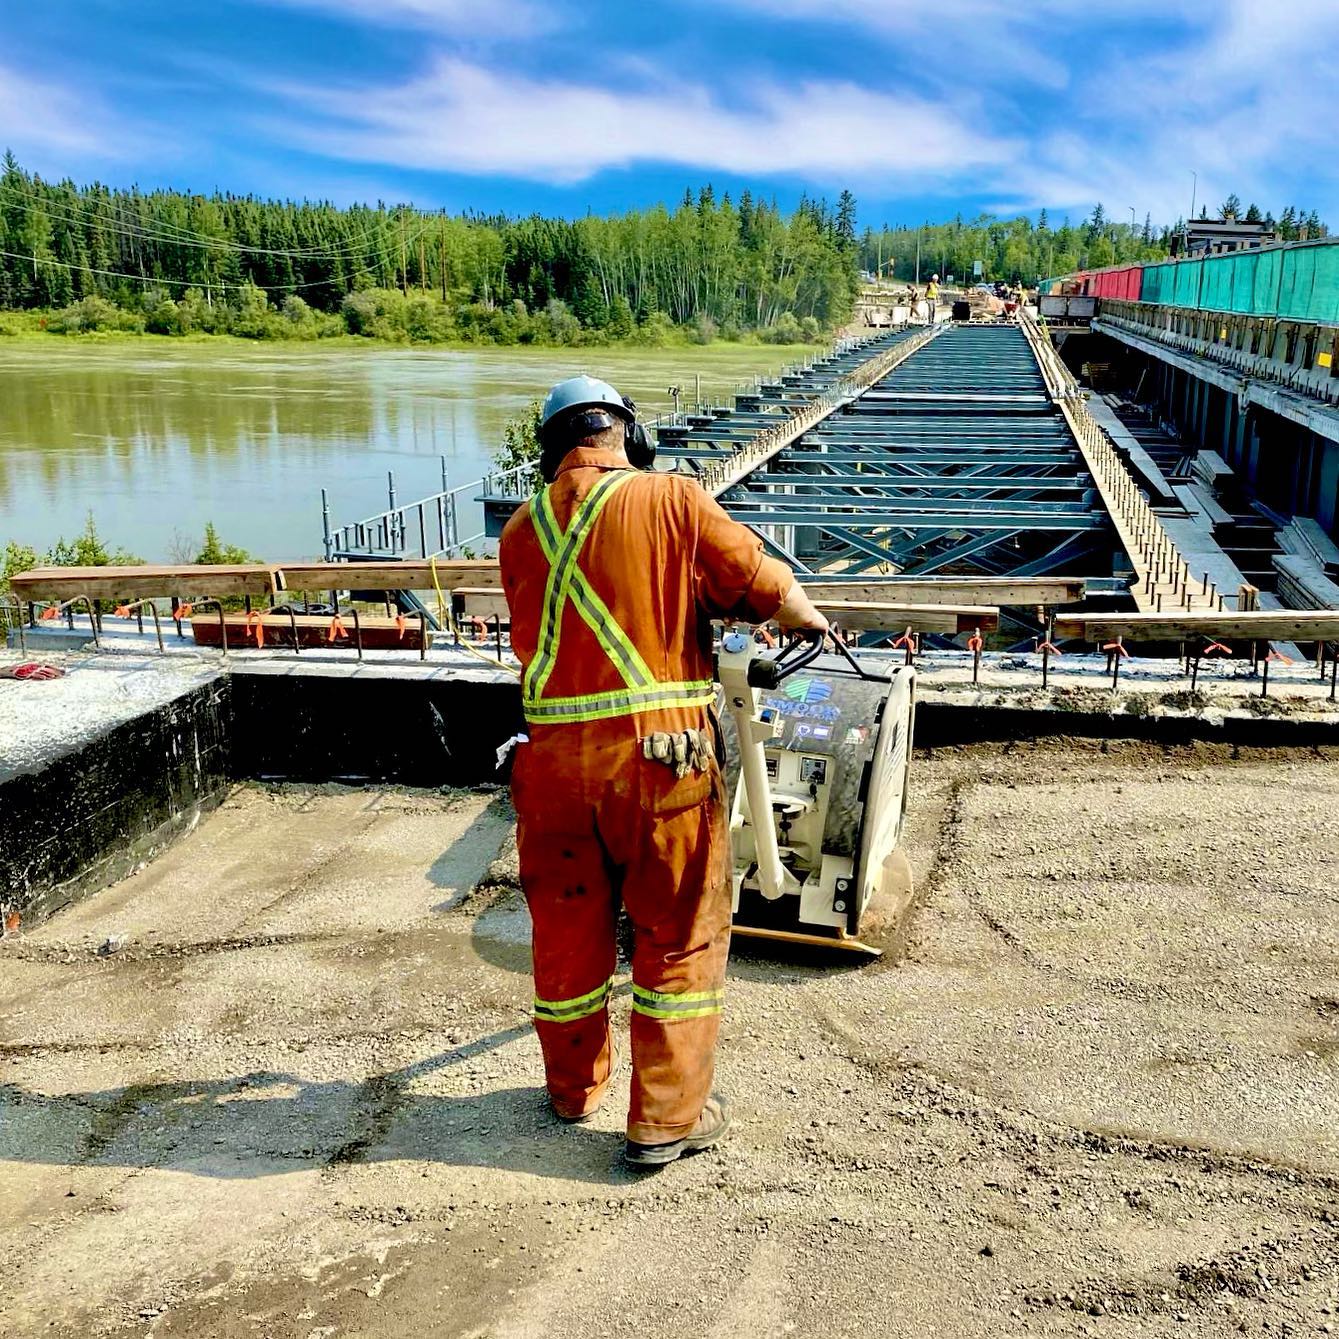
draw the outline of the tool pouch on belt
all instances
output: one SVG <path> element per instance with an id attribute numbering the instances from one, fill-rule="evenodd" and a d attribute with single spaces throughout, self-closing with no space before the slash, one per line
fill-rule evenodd
<path id="1" fill-rule="evenodd" d="M 691 728 L 679 733 L 657 732 L 641 740 L 643 755 L 646 759 L 663 763 L 674 771 L 676 777 L 681 779 L 691 771 L 699 773 L 707 770 L 709 760 L 714 750 L 712 741 L 705 731 Z"/>

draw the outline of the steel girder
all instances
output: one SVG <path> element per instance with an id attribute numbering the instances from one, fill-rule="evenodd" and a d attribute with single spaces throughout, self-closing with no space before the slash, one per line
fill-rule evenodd
<path id="1" fill-rule="evenodd" d="M 947 331 L 719 499 L 729 512 L 762 532 L 775 552 L 814 571 L 860 571 L 879 564 L 907 572 L 1062 572 L 1097 548 L 1108 547 L 1106 513 L 1093 503 L 1097 492 L 1068 427 L 1050 404 L 1039 368 L 1023 334 L 1014 326 L 960 326 Z"/>

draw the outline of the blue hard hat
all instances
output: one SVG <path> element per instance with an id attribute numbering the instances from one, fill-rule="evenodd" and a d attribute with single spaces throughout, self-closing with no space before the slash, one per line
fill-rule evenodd
<path id="1" fill-rule="evenodd" d="M 541 432 L 558 416 L 578 409 L 595 408 L 603 409 L 630 423 L 635 417 L 617 390 L 609 383 L 583 374 L 557 383 L 547 394 L 542 405 L 540 426 Z"/>

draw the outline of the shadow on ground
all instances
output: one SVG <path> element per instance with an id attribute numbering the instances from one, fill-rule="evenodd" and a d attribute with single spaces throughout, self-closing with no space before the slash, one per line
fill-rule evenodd
<path id="1" fill-rule="evenodd" d="M 447 1096 L 413 1091 L 415 1082 L 529 1035 L 528 1024 L 508 1029 L 398 1070 L 375 1074 L 362 1081 L 314 1081 L 286 1071 L 258 1071 L 227 1078 L 134 1083 L 119 1088 L 51 1095 L 0 1082 L 0 1160 L 50 1165 L 168 1169 L 221 1180 L 284 1175 L 298 1170 L 400 1161 L 487 1168 L 607 1185 L 629 1179 L 617 1162 L 623 1133 L 561 1123 L 551 1114 L 543 1088 L 511 1088 Z"/>

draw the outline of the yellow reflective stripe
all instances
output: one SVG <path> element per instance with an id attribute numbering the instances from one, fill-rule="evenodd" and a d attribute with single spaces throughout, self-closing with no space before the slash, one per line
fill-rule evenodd
<path id="1" fill-rule="evenodd" d="M 656 1009 L 633 1002 L 632 1011 L 659 1021 L 679 1021 L 722 1014 L 722 1005 L 684 1010 L 667 1011 Z"/>
<path id="2" fill-rule="evenodd" d="M 561 613 L 580 587 L 580 598 L 575 599 L 579 613 L 591 628 L 625 683 L 634 688 L 652 684 L 653 677 L 636 650 L 588 585 L 578 566 L 578 560 L 593 523 L 610 495 L 631 477 L 626 473 L 619 473 L 601 481 L 587 497 L 569 529 L 568 536 L 579 524 L 581 532 L 574 547 L 565 539 L 563 556 L 558 559 L 563 568 L 558 597 L 558 618 L 553 627 L 550 657 L 555 663 L 561 629 Z M 536 680 L 534 698 L 540 698 L 548 673 Z M 582 601 L 586 597 L 598 604 L 587 609 Z"/>
<path id="3" fill-rule="evenodd" d="M 634 998 L 647 1000 L 652 1003 L 678 1003 L 683 1002 L 718 1001 L 723 998 L 724 986 L 698 992 L 658 992 L 639 986 L 635 982 L 632 987 Z"/>
<path id="4" fill-rule="evenodd" d="M 557 610 L 554 602 L 559 583 L 557 559 L 557 539 L 547 532 L 557 532 L 556 521 L 552 512 L 547 488 L 535 496 L 531 504 L 532 522 L 550 563 L 550 568 L 546 579 L 536 653 L 523 675 L 523 695 L 528 700 L 534 692 L 533 685 L 536 676 L 542 672 L 546 676 L 551 669 L 553 636 L 552 629 Z"/>
<path id="5" fill-rule="evenodd" d="M 629 687 L 641 687 L 655 683 L 654 675 L 593 588 L 577 563 L 571 569 L 570 598 Z M 552 565 L 557 555 L 560 534 L 546 493 L 540 495 L 544 505 L 533 509 L 535 529 L 544 553 Z"/>
<path id="6" fill-rule="evenodd" d="M 544 1000 L 537 996 L 534 1000 L 535 1017 L 550 1021 L 565 1022 L 578 1020 L 598 1012 L 605 1007 L 612 988 L 613 976 L 585 995 L 562 1000 Z"/>
<path id="7" fill-rule="evenodd" d="M 537 654 L 531 664 L 523 688 L 527 701 L 538 701 L 556 662 L 561 630 L 561 615 L 570 591 L 571 573 L 589 532 L 605 503 L 615 490 L 631 478 L 631 472 L 620 471 L 605 475 L 588 494 L 574 514 L 551 566 L 546 586 Z M 536 498 L 532 508 L 533 522 L 543 544 L 543 529 L 556 527 L 547 490 Z"/>
<path id="8" fill-rule="evenodd" d="M 709 705 L 714 699 L 714 688 L 710 680 L 690 683 L 658 684 L 647 690 L 626 690 L 578 697 L 545 699 L 539 702 L 525 702 L 523 706 L 526 721 L 533 723 L 580 723 L 648 711 L 680 707 L 689 708 Z"/>
<path id="9" fill-rule="evenodd" d="M 721 1013 L 723 1009 L 724 988 L 697 992 L 666 993 L 648 990 L 633 983 L 633 1011 L 660 1021 L 679 1021 L 709 1016 Z"/>
<path id="10" fill-rule="evenodd" d="M 653 674 L 631 641 L 615 621 L 612 615 L 577 567 L 572 573 L 570 598 L 627 685 L 633 688 L 648 686 L 655 682 Z"/>

